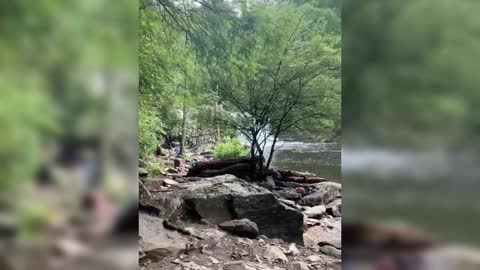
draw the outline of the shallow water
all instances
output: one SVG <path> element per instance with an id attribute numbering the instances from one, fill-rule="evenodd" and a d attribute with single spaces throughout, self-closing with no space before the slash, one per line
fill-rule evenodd
<path id="1" fill-rule="evenodd" d="M 425 153 L 372 149 L 344 149 L 343 158 L 343 215 L 344 221 L 353 220 L 361 220 L 387 222 L 399 222 L 415 225 L 439 239 L 462 244 L 480 246 L 480 235 L 478 231 L 480 224 L 480 206 L 478 202 L 480 186 L 478 167 L 466 156 L 449 153 L 435 152 Z"/>

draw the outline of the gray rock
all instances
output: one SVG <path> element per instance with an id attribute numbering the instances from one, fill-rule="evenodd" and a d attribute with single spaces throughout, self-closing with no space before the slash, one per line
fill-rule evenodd
<path id="1" fill-rule="evenodd" d="M 325 212 L 326 211 L 326 207 L 323 205 L 319 205 L 314 207 L 306 209 L 303 213 L 309 218 L 314 218 L 322 216 Z"/>
<path id="2" fill-rule="evenodd" d="M 169 173 L 175 174 L 180 172 L 176 169 L 172 168 L 168 168 L 167 171 Z"/>
<path id="3" fill-rule="evenodd" d="M 341 205 L 342 203 L 340 198 L 338 198 L 334 200 L 327 205 L 326 206 L 327 213 L 330 214 L 335 217 L 340 217 L 341 215 Z"/>
<path id="4" fill-rule="evenodd" d="M 312 255 L 308 256 L 307 260 L 311 262 L 317 262 L 322 261 L 322 258 L 318 255 Z"/>
<path id="5" fill-rule="evenodd" d="M 187 246 L 187 242 L 181 234 L 175 231 L 167 230 L 162 226 L 163 220 L 160 218 L 148 215 L 149 214 L 139 213 L 139 231 L 140 261 L 142 262 L 148 260 L 153 262 L 162 260 L 165 256 L 175 256 L 185 251 Z"/>
<path id="6" fill-rule="evenodd" d="M 295 256 L 297 256 L 301 255 L 301 253 L 299 249 L 297 248 L 295 243 L 291 243 L 289 246 L 287 253 L 287 254 Z"/>
<path id="7" fill-rule="evenodd" d="M 324 245 L 320 245 L 319 250 L 322 253 L 336 258 L 340 258 L 341 256 L 341 251 L 338 249 L 330 245 L 326 244 Z"/>
<path id="8" fill-rule="evenodd" d="M 170 179 L 162 179 L 163 183 L 166 185 L 174 186 L 178 186 L 179 183 L 177 181 Z"/>
<path id="9" fill-rule="evenodd" d="M 296 201 L 302 198 L 302 195 L 293 190 L 289 189 L 283 189 L 285 190 L 274 191 L 274 195 L 275 194 L 281 198 L 288 200 L 295 201 Z"/>
<path id="10" fill-rule="evenodd" d="M 267 261 L 271 264 L 277 261 L 284 262 L 282 263 L 287 263 L 288 261 L 288 259 L 284 253 L 280 248 L 276 246 L 271 245 L 266 248 L 264 256 L 266 257 Z"/>
<path id="11" fill-rule="evenodd" d="M 314 193 L 304 197 L 299 202 L 300 205 L 314 206 L 323 204 L 327 204 L 331 202 L 336 198 L 341 196 L 341 184 L 333 182 L 325 182 L 316 184 L 315 185 L 318 190 L 314 192 Z"/>
<path id="12" fill-rule="evenodd" d="M 219 224 L 226 221 L 237 219 L 248 219 L 257 224 L 260 233 L 272 238 L 279 238 L 293 242 L 302 243 L 303 239 L 303 214 L 295 209 L 279 202 L 271 192 L 265 189 L 231 175 L 224 175 L 210 178 L 197 179 L 180 183 L 175 190 L 155 193 L 152 198 L 142 198 L 140 203 L 156 206 L 165 218 L 172 219 L 190 218 L 194 216 L 205 219 L 214 224 Z"/>
<path id="13" fill-rule="evenodd" d="M 328 228 L 321 226 L 315 226 L 307 229 L 303 235 L 304 243 L 305 247 L 313 247 L 317 246 L 321 243 L 328 244 L 337 248 L 341 248 L 341 219 L 337 218 L 331 221 L 332 228 Z"/>
<path id="14" fill-rule="evenodd" d="M 295 262 L 293 265 L 293 270 L 309 270 L 309 267 L 307 263 L 303 262 Z"/>
<path id="15" fill-rule="evenodd" d="M 259 234 L 259 230 L 256 224 L 253 222 L 247 219 L 242 219 L 240 220 L 233 220 L 224 222 L 220 224 L 219 225 L 220 228 L 232 234 L 243 237 L 252 238 L 256 238 Z"/>
<path id="16" fill-rule="evenodd" d="M 262 264 L 245 261 L 232 261 L 234 262 L 229 262 L 225 263 L 222 269 L 227 270 L 274 270 L 274 269 L 269 267 L 269 266 Z"/>

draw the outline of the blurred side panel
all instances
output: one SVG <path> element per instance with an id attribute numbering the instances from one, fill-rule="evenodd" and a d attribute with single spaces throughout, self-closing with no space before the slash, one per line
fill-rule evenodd
<path id="1" fill-rule="evenodd" d="M 480 224 L 478 191 L 480 187 L 479 151 L 480 119 L 480 77 L 477 73 L 480 67 L 480 19 L 476 14 L 480 7 L 480 2 L 465 0 L 456 1 L 440 0 L 366 0 L 362 1 L 344 0 L 342 17 L 343 47 L 343 83 L 342 98 L 344 137 L 342 164 L 344 209 L 343 251 L 344 269 L 478 269 L 480 265 L 480 235 L 478 231 Z"/>
<path id="2" fill-rule="evenodd" d="M 82 0 L 66 1 L 44 0 L 3 0 L 0 4 L 0 112 L 0 270 L 31 269 L 138 269 L 137 220 L 137 96 L 137 54 L 138 2 L 133 0 Z"/>

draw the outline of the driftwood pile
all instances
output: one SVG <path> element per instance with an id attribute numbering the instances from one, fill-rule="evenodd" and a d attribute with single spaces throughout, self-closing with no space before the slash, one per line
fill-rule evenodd
<path id="1" fill-rule="evenodd" d="M 238 159 L 214 160 L 198 162 L 188 171 L 187 176 L 190 177 L 211 177 L 220 175 L 231 174 L 241 178 L 244 178 L 250 175 L 255 165 L 250 158 L 242 158 Z M 325 178 L 319 177 L 314 174 L 309 173 L 284 170 L 278 170 L 270 169 L 269 174 L 274 180 L 310 184 L 324 182 L 328 181 Z"/>

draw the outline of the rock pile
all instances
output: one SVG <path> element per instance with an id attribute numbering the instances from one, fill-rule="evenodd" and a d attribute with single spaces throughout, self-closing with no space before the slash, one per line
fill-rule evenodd
<path id="1" fill-rule="evenodd" d="M 176 177 L 175 182 L 163 181 L 159 188 L 157 181 L 141 181 L 144 188 L 140 188 L 140 260 L 142 269 L 257 269 L 261 270 L 278 269 L 340 269 L 341 188 L 339 184 L 329 182 L 305 183 L 271 180 L 268 187 L 243 180 L 232 175 L 220 175 L 208 178 L 192 177 Z"/>

